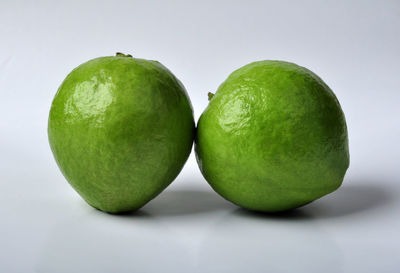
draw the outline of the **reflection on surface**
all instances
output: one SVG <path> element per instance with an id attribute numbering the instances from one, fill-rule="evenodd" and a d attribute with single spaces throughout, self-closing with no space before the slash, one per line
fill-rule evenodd
<path id="1" fill-rule="evenodd" d="M 187 268 L 190 264 L 190 258 L 185 246 L 177 238 L 173 237 L 170 229 L 156 218 L 151 217 L 147 214 L 115 216 L 106 214 L 90 208 L 90 212 L 75 218 L 67 219 L 54 228 L 43 248 L 36 268 L 38 272 L 123 272 L 156 272 L 160 266 L 167 269 L 173 269 L 180 265 Z"/>
<path id="2" fill-rule="evenodd" d="M 300 209 L 278 214 L 265 214 L 251 212 L 237 207 L 224 200 L 211 190 L 187 189 L 175 189 L 164 192 L 141 210 L 133 213 L 121 215 L 112 215 L 100 212 L 84 204 L 68 215 L 52 229 L 43 245 L 36 266 L 36 272 L 120 272 L 216 272 L 220 273 L 229 272 L 253 272 L 339 272 L 343 270 L 343 247 L 334 236 L 334 226 L 347 227 L 355 215 L 369 215 L 365 212 L 382 209 L 393 202 L 392 195 L 376 187 L 359 184 L 349 184 L 330 195 Z"/>
<path id="3" fill-rule="evenodd" d="M 54 227 L 43 247 L 36 268 L 38 272 L 60 272 L 157 272 L 161 270 L 165 272 L 182 272 L 183 269 L 192 268 L 195 263 L 196 249 L 201 232 L 222 214 L 235 207 L 210 190 L 192 190 L 177 190 L 164 192 L 141 210 L 132 213 L 117 215 L 104 213 L 88 206 L 82 202 L 78 215 L 72 216 Z"/>
<path id="4" fill-rule="evenodd" d="M 304 215 L 284 217 L 278 216 L 266 217 L 238 209 L 220 219 L 209 231 L 206 238 L 202 242 L 199 253 L 198 266 L 202 268 L 202 272 L 233 272 L 247 272 L 250 267 L 252 272 L 340 272 L 341 264 L 341 252 L 327 233 L 315 222 L 303 221 Z"/>

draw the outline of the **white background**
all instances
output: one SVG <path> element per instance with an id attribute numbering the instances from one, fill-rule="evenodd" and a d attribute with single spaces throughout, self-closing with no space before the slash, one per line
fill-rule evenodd
<path id="1" fill-rule="evenodd" d="M 0 272 L 86 272 L 252 272 L 400 272 L 400 201 L 399 130 L 400 68 L 400 1 L 394 1 L 89 1 L 0 1 Z M 92 58 L 113 55 L 117 50 L 137 57 L 158 60 L 168 67 L 185 85 L 191 98 L 197 120 L 207 104 L 207 92 L 216 90 L 218 86 L 234 69 L 256 60 L 277 59 L 295 62 L 316 72 L 335 92 L 345 112 L 349 128 L 351 164 L 342 187 L 336 192 L 302 208 L 281 216 L 256 215 L 240 209 L 224 200 L 214 193 L 202 177 L 192 154 L 180 175 L 170 187 L 136 214 L 121 216 L 112 216 L 91 208 L 75 193 L 62 176 L 52 157 L 47 140 L 47 118 L 52 99 L 60 83 L 74 67 Z"/>

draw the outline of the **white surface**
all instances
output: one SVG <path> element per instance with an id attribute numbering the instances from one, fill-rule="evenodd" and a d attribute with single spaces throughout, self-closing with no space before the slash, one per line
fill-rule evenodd
<path id="1" fill-rule="evenodd" d="M 399 117 L 400 5 L 398 1 L 220 1 L 159 1 L 5 1 L 0 2 L 0 226 L 0 272 L 220 272 L 400 272 L 400 224 Z M 192 100 L 197 119 L 207 105 L 207 91 L 213 91 L 235 69 L 252 61 L 264 59 L 283 59 L 308 67 L 322 77 L 338 96 L 346 115 L 350 134 L 351 165 L 342 187 L 335 193 L 284 216 L 265 216 L 249 213 L 232 205 L 213 192 L 203 179 L 192 155 L 179 177 L 166 191 L 136 214 L 121 216 L 108 215 L 89 208 L 70 187 L 60 173 L 52 157 L 47 141 L 47 117 L 52 98 L 64 77 L 75 67 L 86 60 L 103 55 L 113 55 L 118 50 L 138 57 L 159 60 L 174 72 L 184 83 Z"/>

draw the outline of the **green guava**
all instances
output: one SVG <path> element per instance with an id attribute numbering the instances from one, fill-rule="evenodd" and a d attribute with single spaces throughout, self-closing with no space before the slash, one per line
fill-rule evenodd
<path id="1" fill-rule="evenodd" d="M 259 61 L 247 65 L 233 72 L 219 87 L 215 94 L 210 96 L 210 103 L 199 119 L 195 143 L 196 157 L 202 174 L 215 191 L 228 200 L 247 209 L 268 212 L 278 212 L 302 206 L 335 190 L 341 185 L 349 163 L 348 137 L 345 116 L 336 97 L 329 87 L 313 72 L 295 64 L 281 61 Z"/>
<path id="2" fill-rule="evenodd" d="M 112 213 L 124 212 L 138 209 L 156 196 L 172 182 L 181 170 L 191 151 L 195 129 L 192 106 L 184 86 L 167 68 L 158 62 L 135 58 L 120 53 L 116 56 L 102 57 L 91 60 L 77 67 L 68 75 L 59 88 L 52 103 L 48 123 L 48 135 L 50 146 L 60 170 L 71 185 L 88 204 L 100 210 Z"/>

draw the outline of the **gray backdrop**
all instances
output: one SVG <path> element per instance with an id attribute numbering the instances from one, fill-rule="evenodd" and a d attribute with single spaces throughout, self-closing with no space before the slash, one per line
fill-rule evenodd
<path id="1" fill-rule="evenodd" d="M 399 272 L 400 230 L 399 112 L 400 1 L 96 1 L 11 1 L 0 0 L 0 272 L 9 272 L 262 272 Z M 351 162 L 342 189 L 286 216 L 263 217 L 248 213 L 227 202 L 213 192 L 202 177 L 192 154 L 181 174 L 169 188 L 135 215 L 111 216 L 92 209 L 70 188 L 55 164 L 48 145 L 46 132 L 48 112 L 53 96 L 64 77 L 76 66 L 98 56 L 113 55 L 117 50 L 138 57 L 158 60 L 168 67 L 185 85 L 191 98 L 197 119 L 207 104 L 207 92 L 216 90 L 219 84 L 235 69 L 255 60 L 274 59 L 291 61 L 306 67 L 318 74 L 335 92 L 345 112 L 349 129 Z"/>

